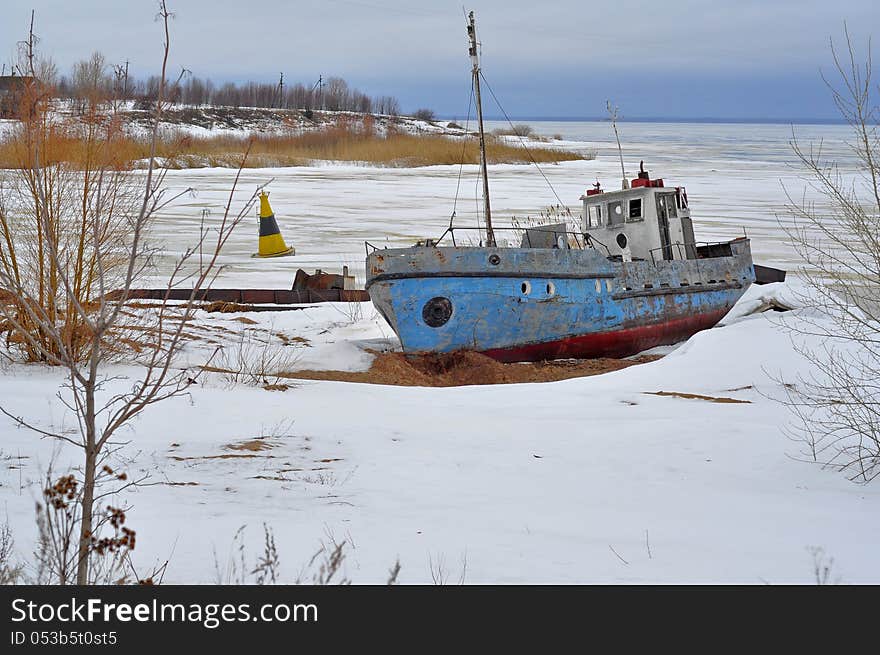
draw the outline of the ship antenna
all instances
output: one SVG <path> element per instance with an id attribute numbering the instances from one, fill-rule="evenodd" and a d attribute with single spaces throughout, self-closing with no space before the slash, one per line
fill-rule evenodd
<path id="1" fill-rule="evenodd" d="M 606 104 L 606 105 L 615 135 L 619 154 L 622 174 L 622 189 L 629 189 L 629 183 L 626 176 L 621 144 L 617 127 L 618 107 L 612 105 L 611 101 L 609 99 Z"/>
<path id="2" fill-rule="evenodd" d="M 486 148 L 480 90 L 480 71 L 476 33 L 474 11 L 469 11 L 467 30 L 470 44 L 469 51 L 472 63 L 472 70 L 479 129 L 480 151 L 480 160 L 483 183 L 484 206 L 487 242 L 487 246 L 492 247 L 496 246 L 491 220 L 491 214 L 487 167 Z"/>

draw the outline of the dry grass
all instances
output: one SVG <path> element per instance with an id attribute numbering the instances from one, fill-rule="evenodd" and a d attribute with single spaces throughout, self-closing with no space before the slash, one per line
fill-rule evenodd
<path id="1" fill-rule="evenodd" d="M 749 404 L 752 402 L 748 400 L 743 400 L 726 397 L 719 397 L 688 393 L 676 392 L 659 391 L 657 392 L 642 392 L 648 395 L 652 395 L 690 399 L 702 400 L 716 403 L 733 404 Z"/>
<path id="2" fill-rule="evenodd" d="M 380 135 L 366 122 L 343 122 L 327 128 L 300 134 L 294 132 L 250 137 L 225 135 L 202 137 L 178 134 L 166 134 L 158 143 L 157 154 L 170 168 L 188 168 L 208 166 L 237 167 L 250 139 L 252 144 L 246 167 L 298 166 L 306 165 L 315 160 L 356 161 L 391 167 L 413 167 L 442 164 L 479 163 L 479 153 L 476 138 L 461 139 L 431 134 L 410 134 L 394 130 Z M 563 150 L 541 147 L 524 148 L 490 137 L 487 148 L 490 163 L 524 163 L 533 160 L 542 163 L 584 159 L 583 155 Z M 60 124 L 47 134 L 43 157 L 46 162 L 64 162 L 76 167 L 94 156 L 76 130 Z M 149 140 L 126 135 L 118 128 L 112 131 L 112 146 L 103 150 L 111 167 L 122 169 L 149 156 Z M 28 154 L 15 139 L 7 137 L 0 141 L 0 168 L 21 168 L 27 164 Z"/>
<path id="3" fill-rule="evenodd" d="M 235 459 L 239 458 L 248 459 L 264 457 L 262 458 L 275 458 L 271 455 L 258 455 L 250 453 L 227 453 L 227 454 L 204 456 L 189 456 L 185 457 L 181 456 L 171 456 L 170 459 L 177 461 L 209 460 L 220 459 Z"/>
<path id="4" fill-rule="evenodd" d="M 27 124 L 21 124 L 18 129 L 9 130 L 0 141 L 0 168 L 25 169 L 34 167 L 34 142 L 39 145 L 39 164 L 46 167 L 64 163 L 74 164 L 74 168 L 95 170 L 106 169 L 118 171 L 129 169 L 131 161 L 145 157 L 149 150 L 149 142 L 132 139 L 125 134 L 122 123 L 118 117 L 92 114 L 75 120 L 62 120 L 52 121 L 45 114 Z"/>

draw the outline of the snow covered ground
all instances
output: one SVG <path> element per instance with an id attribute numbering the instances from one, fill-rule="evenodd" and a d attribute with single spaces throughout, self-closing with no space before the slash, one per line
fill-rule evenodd
<path id="1" fill-rule="evenodd" d="M 145 411 L 131 426 L 125 471 L 150 474 L 150 485 L 126 494 L 138 540 L 135 560 L 141 569 L 169 558 L 166 582 L 214 582 L 216 560 L 222 568 L 233 555 L 233 537 L 242 525 L 249 564 L 261 550 L 263 522 L 275 531 L 284 582 L 295 579 L 321 542 L 348 541 L 344 571 L 355 583 L 384 582 L 395 559 L 401 562 L 401 583 L 431 582 L 440 567 L 449 581 L 473 583 L 557 582 L 644 583 L 695 582 L 814 583 L 812 547 L 834 558 L 833 577 L 845 582 L 879 582 L 880 487 L 855 485 L 840 474 L 800 460 L 799 447 L 781 432 L 789 418 L 785 408 L 770 398 L 781 396 L 781 383 L 810 370 L 779 321 L 823 320 L 809 306 L 787 313 L 748 314 L 766 297 L 791 297 L 797 278 L 786 284 L 752 288 L 721 326 L 700 333 L 660 360 L 599 376 L 551 383 L 449 388 L 393 387 L 307 380 L 281 393 L 210 374 L 186 396 Z M 347 264 L 363 275 L 363 239 L 391 245 L 441 233 L 448 221 L 459 168 L 377 169 L 353 165 L 244 171 L 241 196 L 273 177 L 271 200 L 287 241 L 297 246 L 297 257 L 255 261 L 256 222 L 231 240 L 219 286 L 289 287 L 297 267 L 332 269 Z M 788 159 L 774 155 L 787 130 L 776 126 L 774 139 L 758 134 L 749 159 L 721 156 L 725 176 L 712 172 L 712 154 L 699 149 L 673 157 L 657 146 L 647 128 L 639 138 L 658 152 L 651 173 L 688 186 L 699 239 L 729 238 L 747 227 L 758 261 L 790 267 L 797 260 L 772 215 L 782 205 L 779 179 L 798 182 Z M 231 348 L 243 334 L 271 333 L 304 339 L 284 348 L 293 368 L 367 368 L 370 348 L 395 347 L 392 333 L 370 307 L 338 303 L 281 313 L 199 314 L 198 329 Z M 20 557 L 29 555 L 35 534 L 33 507 L 55 446 L 0 418 L 0 506 L 14 532 Z M 153 233 L 169 250 L 156 275 L 193 239 L 203 207 L 215 218 L 231 176 L 230 170 L 173 171 L 168 178 L 176 189 L 194 185 L 199 192 L 164 214 Z M 64 380 L 56 369 L 7 365 L 0 373 L 0 398 L 4 407 L 45 427 L 72 429 L 75 421 L 55 396 Z M 497 216 L 533 214 L 554 200 L 533 168 L 499 165 L 490 172 Z M 600 148 L 599 160 L 544 167 L 558 194 L 572 205 L 597 175 L 610 187 L 616 178 L 615 161 Z M 474 212 L 474 177 L 468 176 L 456 214 L 466 224 Z M 654 394 L 659 391 L 738 399 L 738 404 Z M 195 365 L 208 349 L 208 338 L 189 347 L 186 362 Z M 136 367 L 119 366 L 116 389 L 137 375 Z M 58 471 L 76 454 L 66 448 L 55 456 Z M 254 438 L 263 441 L 263 450 L 235 449 Z M 589 143 L 570 139 L 571 148 Z"/>
<path id="2" fill-rule="evenodd" d="M 344 572 L 356 582 L 383 582 L 399 557 L 402 583 L 429 582 L 440 561 L 449 579 L 477 583 L 552 582 L 684 582 L 813 583 L 811 547 L 820 547 L 835 560 L 834 575 L 846 582 L 880 582 L 879 537 L 880 488 L 849 483 L 842 475 L 799 460 L 799 447 L 781 433 L 787 410 L 769 398 L 782 392 L 770 373 L 791 381 L 809 367 L 795 352 L 779 320 L 798 321 L 799 311 L 730 317 L 723 326 L 700 333 L 661 360 L 609 374 L 554 383 L 435 389 L 302 381 L 284 393 L 226 381 L 220 373 L 203 379 L 189 397 L 169 401 L 145 413 L 126 434 L 129 475 L 148 473 L 152 484 L 125 496 L 133 506 L 128 522 L 138 530 L 137 562 L 142 569 L 170 557 L 167 582 L 214 582 L 216 560 L 223 568 L 232 554 L 234 535 L 241 525 L 250 564 L 261 548 L 262 522 L 274 529 L 285 581 L 295 579 L 321 542 L 348 540 L 351 545 Z M 54 445 L 4 421 L 0 499 L 23 555 L 29 553 L 40 471 L 51 459 Z M 344 317 L 347 307 L 327 305 L 285 315 L 247 314 L 246 319 L 313 338 L 328 329 L 347 341 L 322 345 L 325 363 L 357 361 L 358 337 L 381 339 L 371 315 Z M 45 427 L 73 429 L 73 419 L 54 398 L 63 378 L 52 369 L 16 366 L 5 370 L 0 380 L 3 405 Z M 742 302 L 745 309 L 763 296 L 786 293 L 786 284 L 752 289 Z M 658 390 L 746 400 L 735 404 L 652 394 Z M 235 445 L 261 438 L 269 448 L 260 451 L 236 450 Z M 71 451 L 57 454 L 56 468 L 62 468 Z M 118 375 L 133 376 L 137 370 L 120 366 Z M 213 316 L 200 316 L 199 325 L 212 324 Z"/>
<path id="3" fill-rule="evenodd" d="M 169 136 L 215 137 L 220 136 L 244 137 L 253 134 L 298 134 L 325 128 L 346 120 L 358 122 L 364 119 L 364 113 L 346 111 L 314 110 L 308 118 L 302 110 L 242 107 L 221 107 L 174 104 L 167 107 L 160 122 L 160 132 Z M 396 116 L 372 114 L 373 130 L 378 134 L 384 134 L 390 129 L 413 134 L 427 133 L 460 136 L 466 132 L 449 121 L 440 120 L 428 121 L 409 116 Z M 147 138 L 152 134 L 153 118 L 151 111 L 143 108 L 135 101 L 119 102 L 116 110 L 124 122 L 127 133 L 138 137 Z M 75 103 L 69 100 L 54 100 L 53 105 L 54 117 L 62 119 L 78 116 Z M 20 126 L 20 121 L 0 118 L 0 137 Z"/>

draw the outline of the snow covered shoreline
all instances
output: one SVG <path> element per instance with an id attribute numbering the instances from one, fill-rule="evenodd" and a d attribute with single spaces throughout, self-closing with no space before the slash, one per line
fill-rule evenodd
<path id="1" fill-rule="evenodd" d="M 142 569 L 170 558 L 166 582 L 211 582 L 230 556 L 234 534 L 243 524 L 247 552 L 254 558 L 260 548 L 263 522 L 275 531 L 285 581 L 294 579 L 322 541 L 350 541 L 344 572 L 356 583 L 385 582 L 388 570 L 399 557 L 402 583 L 431 582 L 431 569 L 440 559 L 454 581 L 464 568 L 466 583 L 573 582 L 663 583 L 667 582 L 812 583 L 812 547 L 820 547 L 836 560 L 836 574 L 845 582 L 880 582 L 880 564 L 875 555 L 880 488 L 851 484 L 844 476 L 798 459 L 798 447 L 782 434 L 787 409 L 770 399 L 781 392 L 771 373 L 787 380 L 808 369 L 778 321 L 799 321 L 799 311 L 732 317 L 725 326 L 701 332 L 662 359 L 609 374 L 554 383 L 435 389 L 304 381 L 285 392 L 272 392 L 207 376 L 187 398 L 174 399 L 145 413 L 126 435 L 127 471 L 150 474 L 150 485 L 125 495 L 133 507 L 128 521 L 139 532 L 135 560 Z M 34 536 L 33 507 L 54 446 L 4 420 L 0 496 L 21 556 L 29 554 Z M 40 425 L 71 428 L 73 419 L 54 397 L 63 379 L 56 369 L 12 365 L 0 377 L 4 403 L 18 414 L 38 419 Z M 729 397 L 746 402 L 723 403 L 654 394 L 659 391 Z M 351 360 L 344 343 L 325 344 L 321 361 Z M 375 336 L 368 317 L 349 324 L 347 338 Z M 313 317 L 315 333 L 336 321 L 326 306 Z M 780 286 L 753 289 L 740 303 L 752 306 L 762 293 L 785 292 Z M 235 444 L 261 438 L 268 447 L 255 453 L 235 449 Z M 55 467 L 61 471 L 71 452 L 57 453 Z M 115 372 L 128 377 L 137 371 L 122 366 Z"/>

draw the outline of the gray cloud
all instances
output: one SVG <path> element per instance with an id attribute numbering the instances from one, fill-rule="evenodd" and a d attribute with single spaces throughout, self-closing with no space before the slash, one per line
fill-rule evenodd
<path id="1" fill-rule="evenodd" d="M 567 0 L 541 3 L 488 0 L 475 3 L 487 77 L 506 89 L 520 87 L 512 103 L 515 113 L 535 115 L 597 115 L 603 107 L 587 111 L 582 104 L 607 95 L 633 97 L 630 115 L 661 115 L 688 109 L 676 100 L 684 94 L 703 96 L 694 85 L 742 104 L 741 94 L 725 94 L 721 80 L 782 101 L 796 94 L 802 117 L 827 113 L 817 70 L 829 65 L 828 36 L 841 36 L 845 19 L 857 41 L 863 41 L 880 16 L 876 0 L 775 0 L 769 1 L 669 0 L 663 3 L 628 0 L 598 4 Z M 290 80 L 313 80 L 319 75 L 339 75 L 368 86 L 367 92 L 397 94 L 406 100 L 405 105 L 430 104 L 447 113 L 466 109 L 468 64 L 465 51 L 464 20 L 459 0 L 416 3 L 397 0 L 324 0 L 320 3 L 271 0 L 173 0 L 173 63 L 217 80 L 274 79 L 281 70 Z M 0 32 L 0 55 L 7 63 L 14 53 L 14 43 L 25 35 L 31 5 L 36 10 L 37 28 L 45 52 L 52 55 L 62 69 L 96 49 L 113 61 L 129 60 L 141 75 L 157 69 L 161 36 L 154 19 L 155 1 L 55 0 L 18 1 L 4 9 Z M 660 101 L 656 95 L 666 87 L 677 102 Z M 641 97 L 631 89 L 638 83 L 655 95 Z M 761 111 L 762 98 L 756 97 L 756 115 L 768 115 L 773 106 Z M 715 112 L 717 103 L 700 101 L 695 104 Z M 668 87 L 657 83 L 662 76 L 669 77 Z M 593 93 L 587 88 L 599 84 L 605 87 Z"/>

